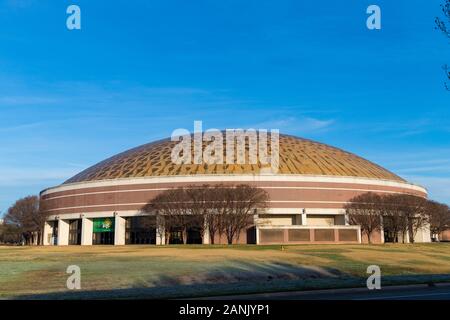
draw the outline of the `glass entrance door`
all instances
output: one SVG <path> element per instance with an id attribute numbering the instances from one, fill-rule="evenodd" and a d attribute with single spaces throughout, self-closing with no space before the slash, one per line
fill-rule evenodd
<path id="1" fill-rule="evenodd" d="M 95 232 L 97 233 L 93 233 L 93 244 L 96 245 L 113 245 L 114 243 L 114 232 Z"/>
<path id="2" fill-rule="evenodd" d="M 99 218 L 93 219 L 93 245 L 114 245 L 114 218 L 106 217 L 108 218 Z"/>
<path id="3" fill-rule="evenodd" d="M 69 223 L 69 245 L 81 245 L 81 219 L 78 219 L 74 220 L 70 220 Z"/>

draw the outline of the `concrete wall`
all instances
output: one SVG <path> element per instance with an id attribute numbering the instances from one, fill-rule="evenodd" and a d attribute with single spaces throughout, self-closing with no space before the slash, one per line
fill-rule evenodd
<path id="1" fill-rule="evenodd" d="M 60 218 L 62 228 L 58 229 L 59 243 L 63 245 L 68 243 L 68 226 L 64 221 L 70 219 L 79 219 L 80 215 L 84 216 L 82 223 L 82 244 L 87 245 L 92 244 L 92 219 L 96 217 L 114 217 L 114 212 L 120 216 L 116 221 L 115 244 L 125 244 L 125 229 L 123 217 L 139 215 L 142 207 L 163 190 L 190 185 L 202 185 L 206 183 L 230 185 L 234 185 L 238 182 L 261 188 L 268 192 L 270 198 L 268 212 L 277 215 L 270 217 L 270 225 L 303 225 L 307 226 L 316 225 L 324 226 L 329 225 L 346 225 L 345 215 L 340 213 L 343 207 L 352 197 L 369 191 L 383 194 L 392 193 L 406 193 L 426 197 L 426 190 L 422 187 L 402 182 L 352 177 L 289 175 L 198 175 L 196 176 L 152 177 L 86 182 L 64 185 L 46 190 L 41 193 L 41 208 L 49 215 L 51 219 Z M 247 236 L 244 231 L 239 238 L 238 243 L 246 243 Z M 374 243 L 382 242 L 382 234 L 374 235 Z M 157 243 L 164 243 L 164 239 L 157 231 Z M 425 229 L 418 237 L 425 240 L 428 236 Z M 219 242 L 226 243 L 226 239 L 222 238 Z"/>
<path id="2" fill-rule="evenodd" d="M 416 234 L 413 241 L 422 243 L 431 242 L 431 237 L 430 226 L 428 223 L 427 225 L 419 229 Z"/>
<path id="3" fill-rule="evenodd" d="M 374 231 L 371 235 L 371 240 L 372 244 L 379 244 L 383 243 L 382 237 L 382 233 L 384 233 L 379 231 Z M 366 234 L 362 233 L 361 236 L 361 242 L 367 244 L 368 242 L 368 237 Z"/>
<path id="4" fill-rule="evenodd" d="M 332 209 L 341 209 L 352 197 L 366 192 L 391 193 L 406 193 L 426 197 L 426 190 L 420 187 L 406 183 L 363 178 L 333 177 L 292 175 L 259 176 L 242 176 L 200 175 L 191 177 L 178 177 L 134 179 L 128 179 L 109 181 L 88 182 L 66 185 L 46 190 L 41 195 L 41 206 L 44 212 L 54 215 L 75 213 L 106 212 L 114 212 L 132 210 L 138 211 L 153 198 L 165 189 L 191 185 L 202 185 L 206 183 L 232 185 L 238 183 L 244 183 L 261 188 L 268 192 L 270 198 L 269 207 L 283 208 Z"/>
<path id="5" fill-rule="evenodd" d="M 233 240 L 233 244 L 247 244 L 247 230 L 243 230 L 239 235 L 239 238 Z M 214 244 L 227 244 L 227 240 L 226 236 L 223 235 L 219 237 L 219 235 L 216 235 L 214 238 Z"/>
<path id="6" fill-rule="evenodd" d="M 443 232 L 439 235 L 439 240 L 442 241 L 450 241 L 450 229 L 448 230 L 447 230 Z"/>
<path id="7" fill-rule="evenodd" d="M 336 224 L 335 221 L 335 216 L 333 215 L 309 215 L 308 213 L 307 218 L 307 225 L 314 226 L 331 226 Z"/>
<path id="8" fill-rule="evenodd" d="M 307 226 L 298 226 L 282 227 L 274 226 L 272 227 L 259 227 L 258 232 L 259 244 L 291 244 L 314 243 L 328 244 L 347 243 L 361 243 L 361 237 L 360 228 L 357 226 Z"/>
<path id="9" fill-rule="evenodd" d="M 288 215 L 279 214 L 275 215 L 260 215 L 258 219 L 259 223 L 263 225 L 292 225 L 296 224 L 297 220 L 296 215 Z"/>
<path id="10" fill-rule="evenodd" d="M 346 216 L 337 211 L 338 213 L 334 215 L 328 214 L 306 214 L 306 225 L 302 225 L 304 215 L 300 214 L 284 214 L 280 213 L 262 214 L 252 222 L 259 227 L 294 227 L 298 226 L 311 228 L 320 227 L 336 227 L 345 226 L 346 220 Z M 111 213 L 115 220 L 115 236 L 114 243 L 117 245 L 125 245 L 125 233 L 126 221 L 125 217 L 130 216 L 143 215 L 138 212 L 126 212 L 122 213 Z M 96 213 L 90 213 L 82 215 L 81 245 L 92 245 L 93 222 L 93 218 L 102 216 Z M 57 220 L 59 225 L 58 232 L 58 245 L 67 245 L 69 233 L 69 219 L 74 219 L 81 216 L 70 215 L 66 215 L 67 219 L 61 219 Z M 427 226 L 417 232 L 415 242 L 422 243 L 431 241 L 429 226 Z M 384 233 L 381 231 L 372 233 L 372 243 L 377 244 L 384 243 Z M 48 245 L 50 244 L 48 235 L 52 233 L 51 224 L 47 222 L 44 227 L 44 235 L 43 244 Z M 233 243 L 243 244 L 247 243 L 247 231 L 242 231 L 238 239 L 234 239 Z M 227 239 L 223 234 L 220 238 L 217 234 L 215 237 L 215 244 L 227 244 Z M 165 244 L 164 234 L 157 231 L 157 244 Z M 450 230 L 441 234 L 440 239 L 450 241 Z M 361 243 L 368 243 L 367 235 L 361 234 Z M 206 237 L 203 243 L 208 245 L 210 237 Z M 292 212 L 302 212 L 299 207 Z M 410 242 L 407 235 L 405 239 L 407 243 Z M 278 209 L 271 211 L 278 212 L 284 212 Z M 293 225 L 294 221 L 300 223 Z M 160 222 L 162 217 L 157 217 Z M 399 237 L 399 242 L 402 242 L 401 237 Z M 248 219 L 255 219 L 253 216 Z M 259 237 L 259 232 L 256 236 Z"/>

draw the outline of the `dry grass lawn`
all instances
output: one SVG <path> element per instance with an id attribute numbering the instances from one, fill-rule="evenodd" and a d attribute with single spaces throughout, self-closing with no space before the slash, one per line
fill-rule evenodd
<path id="1" fill-rule="evenodd" d="M 430 244 L 339 245 L 256 246 L 181 246 L 161 247 L 151 246 L 25 247 L 0 247 L 0 298 L 152 298 L 185 297 L 202 295 L 336 287 L 362 285 L 365 280 L 367 266 L 375 264 L 381 267 L 384 284 L 438 281 L 450 281 L 450 243 L 434 243 Z M 82 291 L 68 291 L 66 287 L 68 265 L 78 265 L 81 269 Z"/>

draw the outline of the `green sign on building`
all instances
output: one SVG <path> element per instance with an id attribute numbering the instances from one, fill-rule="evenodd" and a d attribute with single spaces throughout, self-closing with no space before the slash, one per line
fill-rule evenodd
<path id="1" fill-rule="evenodd" d="M 114 232 L 114 219 L 112 218 L 98 218 L 93 220 L 93 231 L 94 233 L 101 232 Z"/>

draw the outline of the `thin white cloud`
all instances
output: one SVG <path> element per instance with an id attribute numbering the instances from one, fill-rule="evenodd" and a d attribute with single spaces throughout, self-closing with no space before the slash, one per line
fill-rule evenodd
<path id="1" fill-rule="evenodd" d="M 367 121 L 351 123 L 346 123 L 340 126 L 340 129 L 347 131 L 362 131 L 372 133 L 378 133 L 387 136 L 387 135 L 398 138 L 407 138 L 418 135 L 424 134 L 431 131 L 447 131 L 450 126 L 448 120 L 444 118 L 440 119 L 436 119 L 420 118 L 422 119 L 387 121 L 379 122 Z"/>
<path id="2" fill-rule="evenodd" d="M 261 129 L 279 129 L 285 132 L 289 132 L 298 134 L 302 134 L 316 132 L 321 132 L 329 129 L 336 122 L 332 119 L 323 120 L 310 117 L 287 117 L 287 118 L 271 120 L 255 124 L 250 127 Z"/>
<path id="3" fill-rule="evenodd" d="M 419 150 L 390 150 L 378 151 L 367 158 L 389 169 L 412 183 L 418 184 L 426 188 L 429 192 L 429 198 L 450 204 L 450 149 L 442 148 L 422 148 Z"/>
<path id="4" fill-rule="evenodd" d="M 11 186 L 27 186 L 36 184 L 40 184 L 47 181 L 54 180 L 60 180 L 61 182 L 69 178 L 79 172 L 81 170 L 78 168 L 55 168 L 51 169 L 47 168 L 34 168 L 26 167 L 22 168 L 10 167 L 2 167 L 0 170 L 0 186 L 6 187 Z"/>
<path id="5" fill-rule="evenodd" d="M 29 96 L 23 95 L 25 96 L 6 96 L 0 97 L 0 106 L 9 105 L 7 106 L 28 105 L 34 105 L 53 104 L 58 102 L 59 100 L 53 97 L 33 96 Z"/>
<path id="6" fill-rule="evenodd" d="M 9 132 L 25 130 L 32 129 L 39 127 L 45 124 L 44 122 L 35 122 L 33 123 L 21 124 L 13 126 L 1 127 L 0 128 L 0 132 Z"/>
<path id="7" fill-rule="evenodd" d="M 37 0 L 7 0 L 6 2 L 9 7 L 17 8 L 20 9 L 28 7 L 32 5 Z"/>
<path id="8" fill-rule="evenodd" d="M 167 94 L 172 95 L 192 95 L 205 94 L 209 94 L 211 93 L 207 90 L 197 88 L 181 87 L 149 87 L 145 88 L 144 86 L 143 91 L 144 92 L 148 94 L 167 95 Z"/>
<path id="9" fill-rule="evenodd" d="M 405 176 L 410 181 L 419 184 L 427 188 L 429 194 L 429 198 L 435 200 L 440 201 L 446 203 L 450 205 L 450 177 L 435 177 L 421 176 L 416 175 L 412 176 Z"/>
<path id="10" fill-rule="evenodd" d="M 447 165 L 443 165 L 425 166 L 417 166 L 402 168 L 395 170 L 399 173 L 414 173 L 427 172 L 434 173 L 441 172 L 445 172 L 450 174 L 450 168 L 448 164 Z"/>
<path id="11" fill-rule="evenodd" d="M 377 162 L 383 163 L 398 170 L 402 170 L 406 172 L 422 171 L 436 171 L 436 172 L 444 170 L 450 174 L 450 149 L 426 148 L 422 148 L 419 150 L 395 150 L 382 152 L 378 151 L 371 156 L 371 159 Z"/>

